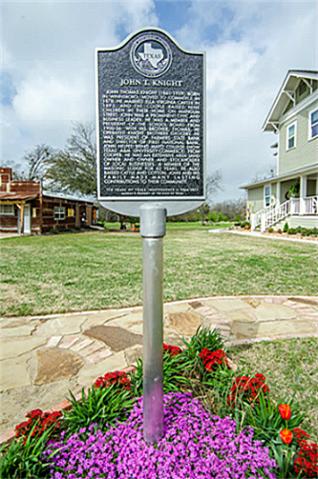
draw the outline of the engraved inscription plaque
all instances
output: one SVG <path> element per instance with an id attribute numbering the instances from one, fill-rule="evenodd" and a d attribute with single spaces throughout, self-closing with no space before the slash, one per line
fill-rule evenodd
<path id="1" fill-rule="evenodd" d="M 110 49 L 97 49 L 97 104 L 98 126 L 98 199 L 102 201 L 135 201 L 139 202 L 152 201 L 203 201 L 205 196 L 204 179 L 204 54 L 187 52 L 181 49 L 167 33 L 156 29 L 149 29 L 135 33 L 118 48 Z"/>

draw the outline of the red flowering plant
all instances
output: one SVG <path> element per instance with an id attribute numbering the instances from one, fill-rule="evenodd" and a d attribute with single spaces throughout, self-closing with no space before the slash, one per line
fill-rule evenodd
<path id="1" fill-rule="evenodd" d="M 310 435 L 305 431 L 297 427 L 296 427 L 292 429 L 286 428 L 280 431 L 279 436 L 285 448 L 285 451 L 278 460 L 276 459 L 284 478 L 286 477 L 294 477 L 293 473 L 297 473 L 297 477 L 312 478 L 318 478 L 318 445 L 310 440 Z M 293 475 L 291 476 L 288 473 Z"/>
<path id="2" fill-rule="evenodd" d="M 310 437 L 310 435 L 305 431 L 300 428 L 296 427 L 293 430 L 294 437 L 298 445 L 301 446 L 305 440 L 306 442 Z"/>
<path id="3" fill-rule="evenodd" d="M 292 431 L 287 428 L 285 428 L 281 430 L 279 434 L 281 439 L 284 444 L 289 445 L 292 443 L 293 439 L 293 435 Z"/>
<path id="4" fill-rule="evenodd" d="M 204 367 L 206 371 L 210 372 L 216 369 L 217 367 L 221 365 L 225 366 L 229 368 L 229 362 L 226 354 L 224 350 L 222 349 L 218 349 L 214 351 L 212 351 L 206 348 L 203 348 L 200 353 L 199 356 L 201 359 Z"/>
<path id="5" fill-rule="evenodd" d="M 294 471 L 299 477 L 314 478 L 318 478 L 318 445 L 310 440 L 310 435 L 305 431 L 299 427 L 295 427 L 291 430 L 286 427 L 280 431 L 279 435 L 282 443 L 290 447 L 290 451 L 287 455 L 287 459 L 294 457 L 293 464 Z M 291 407 L 287 404 L 279 404 L 278 409 L 281 417 L 290 427 L 292 416 L 294 416 Z M 289 463 L 285 469 L 286 473 L 290 464 Z"/>
<path id="6" fill-rule="evenodd" d="M 107 388 L 113 385 L 118 385 L 123 387 L 123 389 L 130 390 L 131 384 L 130 378 L 129 377 L 126 372 L 122 371 L 113 371 L 115 372 L 111 372 L 107 373 L 103 376 L 97 378 L 94 384 L 95 388 Z"/>
<path id="7" fill-rule="evenodd" d="M 286 403 L 281 403 L 277 405 L 268 397 L 265 403 L 262 394 L 259 396 L 259 402 L 255 404 L 255 408 L 251 408 L 255 417 L 258 416 L 260 419 L 258 423 L 259 429 L 255 428 L 256 436 L 266 442 L 272 451 L 278 466 L 279 473 L 278 478 L 283 479 L 290 477 L 294 477 L 296 471 L 299 477 L 303 477 L 302 474 L 306 473 L 305 477 L 316 477 L 307 474 L 310 469 L 310 464 L 312 453 L 312 445 L 308 446 L 307 440 L 310 437 L 308 433 L 298 427 L 303 420 L 303 416 L 295 405 L 292 406 Z M 249 425 L 255 426 L 252 421 Z"/>
<path id="8" fill-rule="evenodd" d="M 294 459 L 294 470 L 297 474 L 307 478 L 318 478 L 318 444 L 302 439 L 299 444 L 300 444 L 300 448 L 297 452 Z M 306 437 L 309 438 L 309 434 L 305 433 Z"/>
<path id="9" fill-rule="evenodd" d="M 163 348 L 164 352 L 166 352 L 170 354 L 170 356 L 176 356 L 182 353 L 182 349 L 179 347 L 174 345 L 170 345 L 165 343 L 163 343 Z"/>
<path id="10" fill-rule="evenodd" d="M 286 421 L 289 421 L 291 417 L 292 413 L 292 412 L 291 408 L 289 404 L 279 404 L 278 407 L 279 412 L 282 419 Z"/>
<path id="11" fill-rule="evenodd" d="M 229 394 L 227 398 L 227 403 L 232 406 L 236 405 L 238 399 L 244 402 L 253 403 L 259 401 L 260 394 L 266 397 L 270 390 L 268 386 L 265 382 L 266 378 L 263 374 L 257 373 L 254 377 L 248 376 L 240 376 L 236 377 L 233 383 Z"/>
<path id="12" fill-rule="evenodd" d="M 61 425 L 61 420 L 62 414 L 60 411 L 48 412 L 44 412 L 40 409 L 34 409 L 26 414 L 27 420 L 19 424 L 15 428 L 15 434 L 17 438 L 24 437 L 24 441 L 25 443 L 28 437 L 37 437 L 41 436 L 44 432 L 50 429 L 53 431 L 60 429 Z"/>

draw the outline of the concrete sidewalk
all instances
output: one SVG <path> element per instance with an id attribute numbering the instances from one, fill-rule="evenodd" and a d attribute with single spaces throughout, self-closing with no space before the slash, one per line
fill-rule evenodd
<path id="1" fill-rule="evenodd" d="M 2 431 L 21 421 L 28 410 L 35 408 L 48 409 L 68 396 L 68 390 L 78 393 L 83 386 L 91 385 L 96 378 L 108 371 L 124 368 L 132 364 L 142 353 L 142 307 L 131 308 L 33 317 L 22 317 L 4 318 L 0 320 L 1 337 L 0 354 L 1 400 L 2 419 L 0 425 Z M 191 337 L 200 325 L 212 328 L 218 328 L 227 340 L 233 343 L 265 339 L 318 336 L 318 297 L 284 297 L 255 296 L 251 297 L 215 297 L 190 300 L 165 304 L 165 341 L 174 344 L 182 344 L 181 337 Z"/>

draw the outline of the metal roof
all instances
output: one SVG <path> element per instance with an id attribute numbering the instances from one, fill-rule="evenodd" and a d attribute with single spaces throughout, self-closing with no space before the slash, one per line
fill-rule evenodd
<path id="1" fill-rule="evenodd" d="M 275 131 L 273 124 L 277 123 L 288 103 L 291 99 L 286 95 L 283 94 L 287 91 L 294 91 L 298 84 L 298 80 L 301 78 L 312 80 L 318 80 L 318 70 L 289 70 L 281 86 L 275 99 L 262 127 L 263 131 Z"/>
<path id="2" fill-rule="evenodd" d="M 88 202 L 93 203 L 97 202 L 97 201 L 96 197 L 87 195 L 76 195 L 66 194 L 62 192 L 58 192 L 46 191 L 44 189 L 43 193 L 43 197 L 44 196 L 52 198 L 56 198 L 68 200 L 77 201 Z"/>

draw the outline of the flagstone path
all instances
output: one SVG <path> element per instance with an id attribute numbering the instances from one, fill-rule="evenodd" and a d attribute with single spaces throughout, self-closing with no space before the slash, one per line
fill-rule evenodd
<path id="1" fill-rule="evenodd" d="M 13 426 L 24 418 L 24 413 L 33 408 L 49 409 L 68 396 L 69 389 L 78 394 L 82 387 L 91 385 L 96 378 L 108 371 L 125 368 L 135 362 L 142 354 L 142 307 L 121 309 L 113 309 L 102 311 L 61 314 L 37 317 L 16 317 L 0 319 L 1 342 L 0 347 L 0 390 L 1 410 L 0 431 Z M 318 297 L 288 297 L 251 296 L 247 297 L 215 297 L 189 300 L 166 304 L 164 311 L 164 338 L 167 343 L 182 344 L 181 337 L 191 337 L 200 325 L 212 328 L 218 328 L 227 340 L 232 343 L 280 338 L 318 336 Z"/>

